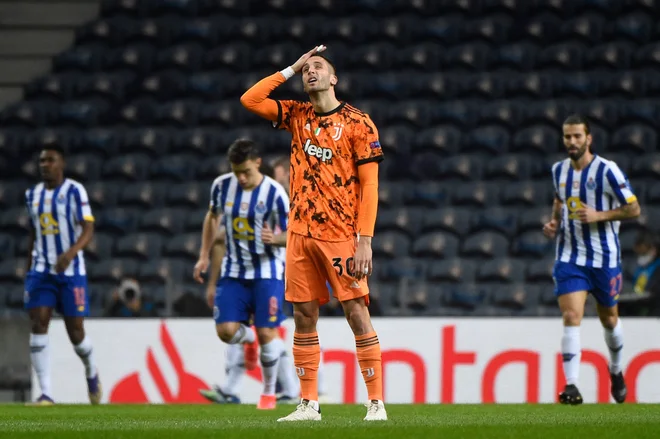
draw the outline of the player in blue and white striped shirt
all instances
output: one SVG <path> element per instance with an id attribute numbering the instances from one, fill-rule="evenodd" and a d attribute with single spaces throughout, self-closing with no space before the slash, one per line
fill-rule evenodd
<path id="1" fill-rule="evenodd" d="M 86 191 L 82 184 L 64 177 L 64 154 L 61 148 L 55 146 L 45 148 L 40 152 L 39 165 L 42 181 L 25 192 L 26 207 L 31 220 L 29 243 L 29 267 L 25 283 L 25 307 L 28 311 L 32 324 L 30 343 L 32 363 L 39 381 L 42 394 L 36 402 L 41 405 L 53 404 L 50 375 L 49 349 L 47 332 L 53 308 L 63 315 L 66 328 L 74 349 L 85 365 L 90 401 L 94 404 L 100 403 L 102 393 L 97 371 L 94 361 L 92 343 L 84 331 L 83 318 L 88 315 L 87 281 L 83 251 L 92 238 L 94 221 Z"/>
<path id="2" fill-rule="evenodd" d="M 199 260 L 196 265 L 194 276 L 198 282 L 203 283 L 201 273 L 206 271 L 209 265 L 209 254 L 222 218 L 225 231 L 226 254 L 223 259 L 222 276 L 218 283 L 214 303 L 214 316 L 218 336 L 226 343 L 251 345 L 256 338 L 253 332 L 247 324 L 253 315 L 261 350 L 260 356 L 264 377 L 264 390 L 257 408 L 270 409 L 275 407 L 275 387 L 278 363 L 283 347 L 277 329 L 284 318 L 282 307 L 284 299 L 284 261 L 289 208 L 289 200 L 285 189 L 273 179 L 262 174 L 259 169 L 261 161 L 256 145 L 251 140 L 237 140 L 229 148 L 228 157 L 233 172 L 219 177 L 212 184 L 210 208 L 204 222 Z M 271 232 L 277 226 L 283 233 L 275 235 Z"/>
<path id="3" fill-rule="evenodd" d="M 605 334 L 605 339 L 610 355 L 611 394 L 617 403 L 624 403 L 627 393 L 621 366 L 623 338 L 617 303 L 622 284 L 621 257 L 619 238 L 619 221 L 637 217 L 640 213 L 640 207 L 627 178 L 615 163 L 594 154 L 591 149 L 592 137 L 587 119 L 579 114 L 567 118 L 563 125 L 563 139 L 569 158 L 553 164 L 552 172 L 555 194 L 551 221 L 544 226 L 544 234 L 551 238 L 557 237 L 556 261 L 553 272 L 555 291 L 563 317 L 564 329 L 562 341 L 563 366 L 567 384 L 564 390 L 559 396 L 561 404 L 582 404 L 582 397 L 577 387 L 580 362 L 580 325 L 588 293 L 593 294 L 597 302 L 597 309 Z"/>

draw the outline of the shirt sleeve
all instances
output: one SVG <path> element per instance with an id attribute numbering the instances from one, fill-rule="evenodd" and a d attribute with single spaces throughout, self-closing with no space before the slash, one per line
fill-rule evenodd
<path id="1" fill-rule="evenodd" d="M 209 210 L 211 214 L 215 215 L 219 215 L 221 212 L 220 200 L 221 198 L 221 186 L 219 181 L 215 180 L 211 187 L 210 194 Z"/>
<path id="2" fill-rule="evenodd" d="M 360 122 L 355 124 L 356 125 L 353 129 L 353 144 L 355 161 L 358 166 L 370 162 L 380 162 L 384 159 L 382 148 L 379 142 L 378 131 L 375 125 L 368 115 L 365 114 Z"/>
<path id="3" fill-rule="evenodd" d="M 93 215 L 86 190 L 82 185 L 78 185 L 73 191 L 75 206 L 75 218 L 78 223 L 85 221 L 90 222 L 94 222 L 95 219 Z"/>
<path id="4" fill-rule="evenodd" d="M 605 192 L 614 197 L 623 205 L 629 204 L 638 201 L 633 191 L 629 181 L 625 175 L 615 163 L 611 162 L 609 168 L 606 172 L 606 177 L 607 183 Z"/>
<path id="5" fill-rule="evenodd" d="M 298 101 L 292 100 L 276 100 L 278 111 L 277 120 L 273 122 L 273 127 L 277 129 L 282 129 L 287 131 L 292 132 L 293 126 L 293 119 L 300 105 Z"/>
<path id="6" fill-rule="evenodd" d="M 284 189 L 280 189 L 276 196 L 274 210 L 275 215 L 277 222 L 277 224 L 282 232 L 286 232 L 288 226 L 289 206 L 289 198 Z"/>

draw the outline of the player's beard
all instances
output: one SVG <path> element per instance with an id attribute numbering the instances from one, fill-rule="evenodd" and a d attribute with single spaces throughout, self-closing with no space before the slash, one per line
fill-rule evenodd
<path id="1" fill-rule="evenodd" d="M 570 151 L 569 149 L 568 155 L 571 160 L 576 161 L 577 161 L 585 154 L 589 147 L 589 146 L 586 140 L 583 145 L 579 146 L 576 151 Z"/>

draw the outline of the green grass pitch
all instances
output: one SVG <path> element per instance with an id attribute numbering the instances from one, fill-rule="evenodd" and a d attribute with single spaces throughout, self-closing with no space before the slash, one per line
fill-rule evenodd
<path id="1" fill-rule="evenodd" d="M 585 405 L 577 407 L 550 405 L 387 405 L 389 421 L 369 424 L 361 420 L 367 411 L 363 406 L 323 405 L 323 421 L 311 423 L 277 423 L 276 418 L 289 412 L 295 407 L 290 405 L 280 406 L 274 411 L 257 411 L 252 405 L 137 405 L 75 406 L 27 407 L 15 405 L 0 405 L 0 438 L 42 438 L 46 439 L 83 438 L 152 438 L 156 439 L 176 438 L 253 439 L 342 438 L 378 439 L 439 438 L 595 438 L 599 439 L 628 437 L 638 439 L 660 437 L 660 405 Z"/>

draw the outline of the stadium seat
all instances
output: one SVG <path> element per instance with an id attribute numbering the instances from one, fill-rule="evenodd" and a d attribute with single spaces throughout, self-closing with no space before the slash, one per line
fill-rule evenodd
<path id="1" fill-rule="evenodd" d="M 417 209 L 412 209 L 396 208 L 398 209 L 386 210 L 380 210 L 377 219 L 376 228 L 379 232 L 388 230 L 399 231 L 405 233 L 411 237 L 415 236 L 419 230 L 423 219 L 424 213 Z"/>
<path id="2" fill-rule="evenodd" d="M 479 283 L 516 283 L 524 281 L 524 261 L 506 258 L 498 258 L 492 260 L 486 261 L 478 266 L 476 273 L 476 281 Z"/>
<path id="3" fill-rule="evenodd" d="M 516 232 L 517 228 L 518 216 L 516 211 L 511 209 L 504 209 L 497 207 L 474 212 L 470 217 L 468 233 L 474 233 L 484 231 L 493 231 L 498 232 L 510 237 Z"/>
<path id="4" fill-rule="evenodd" d="M 447 205 L 449 202 L 449 191 L 448 187 L 439 183 L 426 181 L 417 183 L 409 190 L 404 193 L 404 198 L 407 204 L 413 206 L 436 207 Z"/>
<path id="5" fill-rule="evenodd" d="M 137 273 L 138 263 L 133 259 L 108 258 L 98 263 L 92 264 L 88 264 L 88 275 L 91 284 L 104 282 L 116 285 L 125 278 L 130 277 L 134 278 Z"/>
<path id="6" fill-rule="evenodd" d="M 424 215 L 421 232 L 440 231 L 444 231 L 460 237 L 464 236 L 468 232 L 470 225 L 470 220 L 472 216 L 470 209 L 448 207 L 446 208 L 434 209 L 432 215 Z"/>
<path id="7" fill-rule="evenodd" d="M 53 67 L 55 72 L 63 73 L 76 72 L 95 72 L 100 71 L 104 63 L 104 55 L 108 49 L 103 45 L 96 44 L 73 47 L 55 56 L 53 60 Z"/>
<path id="8" fill-rule="evenodd" d="M 104 209 L 97 218 L 95 222 L 95 229 L 98 231 L 102 231 L 116 235 L 122 236 L 128 233 L 135 231 L 138 223 L 139 211 L 131 209 L 119 208 L 115 208 L 113 209 Z"/>
<path id="9" fill-rule="evenodd" d="M 186 258 L 192 261 L 196 261 L 198 257 L 200 245 L 200 233 L 189 233 L 176 236 L 165 243 L 163 250 L 162 255 L 168 257 Z"/>
<path id="10" fill-rule="evenodd" d="M 25 206 L 25 202 L 23 201 L 20 207 L 15 207 L 6 210 L 0 214 L 0 227 L 5 233 L 20 234 L 26 234 L 31 226 L 30 219 Z"/>
<path id="11" fill-rule="evenodd" d="M 505 257 L 508 255 L 509 247 L 509 242 L 505 235 L 493 232 L 480 232 L 466 238 L 463 242 L 461 247 L 460 254 L 463 257 L 488 258 Z"/>
<path id="12" fill-rule="evenodd" d="M 140 265 L 137 275 L 138 281 L 145 283 L 154 283 L 162 285 L 170 283 L 178 283 L 184 281 L 189 273 L 192 273 L 192 268 L 188 262 L 184 260 L 172 259 L 159 259 L 146 262 Z"/>
<path id="13" fill-rule="evenodd" d="M 172 130 L 165 128 L 153 128 L 141 128 L 125 130 L 120 149 L 121 152 L 129 154 L 146 154 L 153 158 L 161 157 L 168 152 L 170 144 L 172 140 Z"/>
<path id="14" fill-rule="evenodd" d="M 117 130 L 101 128 L 92 128 L 86 130 L 81 134 L 78 142 L 74 142 L 72 146 L 72 152 L 79 153 L 83 152 L 93 154 L 105 158 L 113 157 L 119 150 L 121 135 Z"/>
<path id="15" fill-rule="evenodd" d="M 103 60 L 104 70 L 111 72 L 133 72 L 139 75 L 144 75 L 148 73 L 153 69 L 156 62 L 156 49 L 151 45 L 143 43 L 137 43 L 105 51 Z"/>
<path id="16" fill-rule="evenodd" d="M 413 243 L 411 252 L 413 256 L 424 258 L 440 258 L 453 257 L 458 254 L 459 242 L 458 238 L 449 234 L 441 232 L 432 232 L 417 236 Z"/>
<path id="17" fill-rule="evenodd" d="M 552 96 L 554 92 L 556 82 L 556 78 L 549 74 L 536 72 L 531 72 L 522 74 L 514 74 L 510 76 L 507 91 L 512 97 L 521 98 L 530 98 L 535 99 L 548 98 Z"/>
<path id="18" fill-rule="evenodd" d="M 15 241 L 13 236 L 8 234 L 0 234 L 0 260 L 4 260 L 11 257 L 15 254 Z"/>
<path id="19" fill-rule="evenodd" d="M 102 164 L 102 159 L 95 155 L 87 154 L 88 155 L 80 154 L 81 155 L 70 156 L 66 158 L 67 167 L 66 168 L 67 176 L 83 183 L 96 176 L 100 175 Z"/>
<path id="20" fill-rule="evenodd" d="M 114 257 L 131 258 L 142 260 L 150 260 L 160 255 L 162 243 L 162 239 L 159 235 L 152 233 L 138 233 L 136 234 L 130 234 L 119 238 L 116 243 L 113 253 Z"/>
<path id="21" fill-rule="evenodd" d="M 139 230 L 146 232 L 155 232 L 163 235 L 174 236 L 182 231 L 186 214 L 185 210 L 175 209 L 152 209 L 141 218 L 139 226 Z"/>
<path id="22" fill-rule="evenodd" d="M 508 148 L 510 142 L 509 135 L 506 129 L 500 126 L 482 126 L 473 130 L 467 138 L 464 152 L 475 153 L 485 153 L 493 155 L 497 155 L 505 153 Z M 479 179 L 480 175 L 476 175 L 471 179 Z M 504 118 L 507 115 L 503 114 Z"/>
<path id="23" fill-rule="evenodd" d="M 128 182 L 135 181 L 141 181 L 146 178 L 148 169 L 151 164 L 150 158 L 143 154 L 129 154 L 111 159 L 104 163 L 103 167 L 102 176 L 105 178 L 111 178 Z"/>
<path id="24" fill-rule="evenodd" d="M 0 262 L 0 281 L 4 281 L 18 283 L 24 282 L 27 268 L 27 261 L 24 259 L 14 258 L 13 258 Z"/>
<path id="25" fill-rule="evenodd" d="M 373 253 L 374 257 L 395 258 L 409 253 L 410 242 L 408 237 L 404 234 L 400 232 L 383 232 L 385 233 L 380 233 L 378 239 L 373 241 Z"/>
<path id="26" fill-rule="evenodd" d="M 399 207 L 403 202 L 403 189 L 402 185 L 394 183 L 390 183 L 386 181 L 379 182 L 378 193 L 379 207 L 388 208 L 395 207 Z"/>
<path id="27" fill-rule="evenodd" d="M 202 203 L 208 203 L 210 195 L 210 185 L 206 185 L 206 187 L 193 183 L 189 183 L 185 184 L 172 184 L 167 192 L 166 203 L 167 207 L 198 207 Z"/>
<path id="28" fill-rule="evenodd" d="M 96 181 L 86 186 L 86 188 L 91 207 L 94 213 L 98 209 L 104 209 L 110 207 L 115 207 L 117 203 L 119 193 L 121 189 L 118 184 L 111 182 L 107 182 Z"/>
<path id="29" fill-rule="evenodd" d="M 191 213 L 190 211 L 185 215 L 185 219 L 184 228 L 186 232 L 190 232 L 201 233 L 203 222 L 205 217 L 209 210 L 208 207 L 203 208 L 199 208 Z"/>
<path id="30" fill-rule="evenodd" d="M 415 138 L 414 143 L 415 152 L 428 151 L 447 156 L 455 154 L 459 151 L 462 141 L 462 132 L 457 128 L 450 125 L 443 125 L 421 131 Z"/>
<path id="31" fill-rule="evenodd" d="M 523 43 L 513 43 L 499 46 L 497 59 L 494 63 L 494 67 L 513 69 L 514 70 L 523 72 L 530 71 L 535 65 L 536 59 L 539 49 L 535 44 L 521 42 Z"/>
<path id="32" fill-rule="evenodd" d="M 597 68 L 605 68 L 615 70 L 626 69 L 630 67 L 634 50 L 634 46 L 629 43 L 623 42 L 613 42 L 594 47 L 586 53 L 585 67 L 590 69 Z"/>
<path id="33" fill-rule="evenodd" d="M 123 184 L 118 199 L 118 203 L 123 207 L 129 208 L 134 207 L 146 209 L 150 209 L 162 205 L 166 196 L 167 188 L 161 184 L 154 182 L 143 182 L 139 183 Z"/>
<path id="34" fill-rule="evenodd" d="M 553 189 L 551 177 L 548 172 L 548 178 L 547 182 L 532 183 L 534 182 L 511 183 L 505 184 L 501 191 L 501 203 L 505 206 L 528 206 L 532 207 L 541 206 L 546 206 L 550 207 L 553 200 L 554 189 Z"/>
<path id="35" fill-rule="evenodd" d="M 640 12 L 629 14 L 619 17 L 614 23 L 610 31 L 612 35 L 616 35 L 619 39 L 623 38 L 636 44 L 641 44 L 648 43 L 654 31 L 654 21 L 651 16 Z"/>
<path id="36" fill-rule="evenodd" d="M 385 261 L 375 265 L 374 272 L 376 276 L 380 281 L 387 282 L 397 282 L 402 279 L 417 280 L 425 277 L 426 264 L 421 260 L 405 256 L 394 259 Z"/>
<path id="37" fill-rule="evenodd" d="M 554 240 L 550 240 L 542 234 L 542 229 L 540 228 L 537 230 L 530 230 L 516 237 L 512 243 L 511 250 L 512 254 L 518 257 L 543 257 L 553 253 L 554 252 L 555 244 Z"/>
<path id="38" fill-rule="evenodd" d="M 484 179 L 491 180 L 507 180 L 511 181 L 522 180 L 528 180 L 531 176 L 531 159 L 526 155 L 514 155 L 503 155 L 489 160 L 484 173 Z"/>
<path id="39" fill-rule="evenodd" d="M 542 231 L 543 226 L 550 221 L 551 211 L 551 206 L 544 207 L 540 207 L 532 209 L 524 209 L 518 219 L 518 232 L 522 233 L 527 231 L 534 232 Z"/>
<path id="40" fill-rule="evenodd" d="M 100 44 L 113 47 L 120 46 L 129 40 L 131 35 L 135 33 L 137 26 L 137 22 L 131 19 L 122 17 L 114 17 L 112 18 L 101 18 L 87 23 L 76 29 L 74 38 L 76 45 L 95 44 Z"/>
<path id="41" fill-rule="evenodd" d="M 526 273 L 526 281 L 531 282 L 544 282 L 553 283 L 553 276 L 552 276 L 554 264 L 555 263 L 554 258 L 548 258 L 546 259 L 540 260 L 532 262 L 528 265 Z"/>
<path id="42" fill-rule="evenodd" d="M 579 70 L 582 66 L 585 55 L 586 49 L 584 45 L 571 43 L 565 43 L 548 47 L 542 50 L 537 59 L 536 67 L 544 69 L 561 69 L 569 71 L 574 70 Z"/>
<path id="43" fill-rule="evenodd" d="M 617 151 L 640 154 L 652 152 L 656 151 L 657 139 L 656 131 L 646 125 L 627 125 L 615 131 L 610 142 L 609 151 Z"/>
<path id="44" fill-rule="evenodd" d="M 97 231 L 90 242 L 85 249 L 84 255 L 86 259 L 97 262 L 104 260 L 111 257 L 114 241 L 112 235 L 107 234 Z"/>
<path id="45" fill-rule="evenodd" d="M 482 208 L 493 205 L 497 197 L 498 188 L 479 181 L 478 183 L 471 183 L 461 184 L 455 191 L 452 198 L 452 203 L 457 206 L 466 207 L 477 207 Z"/>
<path id="46" fill-rule="evenodd" d="M 607 28 L 606 20 L 602 15 L 594 13 L 587 13 L 564 22 L 560 27 L 560 34 L 559 38 L 565 41 L 577 39 L 586 43 L 593 44 L 600 41 Z"/>
<path id="47" fill-rule="evenodd" d="M 187 154 L 179 154 L 175 155 L 169 155 L 152 162 L 149 179 L 157 181 L 186 182 L 193 180 L 195 176 L 195 172 L 199 160 L 195 156 Z"/>
<path id="48" fill-rule="evenodd" d="M 490 301 L 492 305 L 512 311 L 521 311 L 532 306 L 533 300 L 537 299 L 530 289 L 535 287 L 528 286 L 520 283 L 510 285 L 496 286 L 490 294 Z"/>
<path id="49" fill-rule="evenodd" d="M 460 284 L 446 288 L 441 297 L 441 302 L 444 306 L 469 310 L 473 310 L 485 302 L 488 296 L 484 291 L 474 284 Z"/>
<path id="50" fill-rule="evenodd" d="M 430 261 L 427 275 L 427 279 L 432 282 L 451 283 L 461 284 L 474 282 L 476 269 L 475 264 L 469 260 L 457 258 L 447 258 L 444 260 L 437 261 L 439 260 Z"/>
<path id="51" fill-rule="evenodd" d="M 420 176 L 424 179 L 455 180 L 469 181 L 480 180 L 482 172 L 482 162 L 481 157 L 469 155 L 458 155 L 453 157 L 447 158 L 441 161 L 439 166 L 435 163 L 426 163 L 426 167 L 423 161 L 416 163 L 415 167 L 421 175 Z"/>

